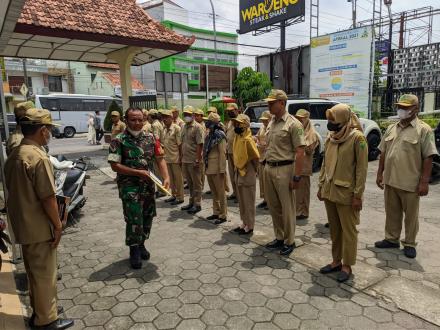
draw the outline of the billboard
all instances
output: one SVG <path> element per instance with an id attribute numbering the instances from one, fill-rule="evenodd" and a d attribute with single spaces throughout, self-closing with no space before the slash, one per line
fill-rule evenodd
<path id="1" fill-rule="evenodd" d="M 240 0 L 239 9 L 240 7 L 240 26 L 239 33 L 242 34 L 271 25 L 286 20 L 296 17 L 305 15 L 305 0 Z"/>
<path id="2" fill-rule="evenodd" d="M 325 98 L 344 103 L 349 104 L 356 113 L 363 117 L 368 117 L 369 93 L 371 67 L 372 27 L 363 27 L 355 29 L 318 37 L 311 39 L 311 57 L 310 80 L 310 97 L 321 98 Z"/>

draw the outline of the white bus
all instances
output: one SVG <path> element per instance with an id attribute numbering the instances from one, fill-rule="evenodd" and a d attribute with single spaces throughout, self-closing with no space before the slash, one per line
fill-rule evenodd
<path id="1" fill-rule="evenodd" d="M 104 118 L 111 103 L 114 99 L 121 108 L 122 106 L 122 99 L 105 96 L 100 96 L 77 94 L 50 94 L 48 95 L 35 95 L 35 104 L 37 108 L 42 108 L 50 110 L 54 121 L 61 125 L 59 129 L 61 134 L 62 134 L 67 138 L 71 138 L 77 133 L 84 133 L 88 131 L 87 120 L 88 122 L 88 113 L 95 113 L 95 111 L 100 111 L 100 117 L 103 126 Z"/>

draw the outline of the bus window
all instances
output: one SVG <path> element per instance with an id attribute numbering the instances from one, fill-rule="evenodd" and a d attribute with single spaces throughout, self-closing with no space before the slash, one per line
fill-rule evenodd
<path id="1" fill-rule="evenodd" d="M 59 109 L 60 111 L 59 104 L 59 99 L 50 98 L 44 97 L 40 97 L 40 101 L 41 107 L 50 111 L 53 120 L 61 120 L 60 114 Z"/>
<path id="2" fill-rule="evenodd" d="M 100 111 L 106 111 L 105 104 L 105 100 L 99 100 L 85 99 L 87 100 L 82 100 L 83 104 L 83 111 L 91 112 Z"/>
<path id="3" fill-rule="evenodd" d="M 80 99 L 70 98 L 60 98 L 60 110 L 63 111 L 83 111 L 82 103 Z"/>

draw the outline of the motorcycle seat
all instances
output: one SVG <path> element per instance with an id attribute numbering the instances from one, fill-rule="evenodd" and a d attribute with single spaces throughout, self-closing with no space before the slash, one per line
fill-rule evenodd
<path id="1" fill-rule="evenodd" d="M 79 169 L 73 168 L 68 171 L 67 174 L 64 185 L 64 187 L 74 184 L 81 176 L 84 172 L 83 171 Z"/>

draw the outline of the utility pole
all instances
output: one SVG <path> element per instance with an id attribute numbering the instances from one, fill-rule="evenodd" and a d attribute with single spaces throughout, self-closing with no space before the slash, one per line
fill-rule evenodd
<path id="1" fill-rule="evenodd" d="M 280 38 L 281 36 L 280 45 L 280 51 L 284 51 L 285 50 L 286 32 L 286 23 L 283 19 L 280 24 Z"/>
<path id="2" fill-rule="evenodd" d="M 215 60 L 215 64 L 217 64 L 217 39 L 216 22 L 216 17 L 214 5 L 212 0 L 210 0 L 210 2 L 212 9 L 213 22 L 214 36 L 214 40 Z"/>
<path id="3" fill-rule="evenodd" d="M 392 13 L 391 8 L 392 0 L 384 0 L 384 4 L 387 6 L 389 19 L 389 34 L 388 57 L 388 69 L 387 71 L 388 75 L 387 79 L 386 102 L 387 112 L 392 108 L 393 98 L 393 69 L 392 42 L 393 24 Z"/>
<path id="4" fill-rule="evenodd" d="M 26 58 L 23 58 L 22 60 L 23 68 L 24 80 L 24 84 L 25 84 L 27 88 L 28 86 L 28 80 L 26 64 Z M 27 101 L 28 100 L 29 92 L 30 91 L 28 91 L 25 96 L 25 100 Z"/>
<path id="5" fill-rule="evenodd" d="M 347 2 L 351 2 L 352 4 L 352 21 L 353 29 L 355 29 L 357 25 L 357 0 L 347 0 Z"/>
<path id="6" fill-rule="evenodd" d="M 399 49 L 400 49 L 404 48 L 404 34 L 405 30 L 404 26 L 405 20 L 405 13 L 402 13 L 400 18 L 400 22 L 399 39 Z"/>

